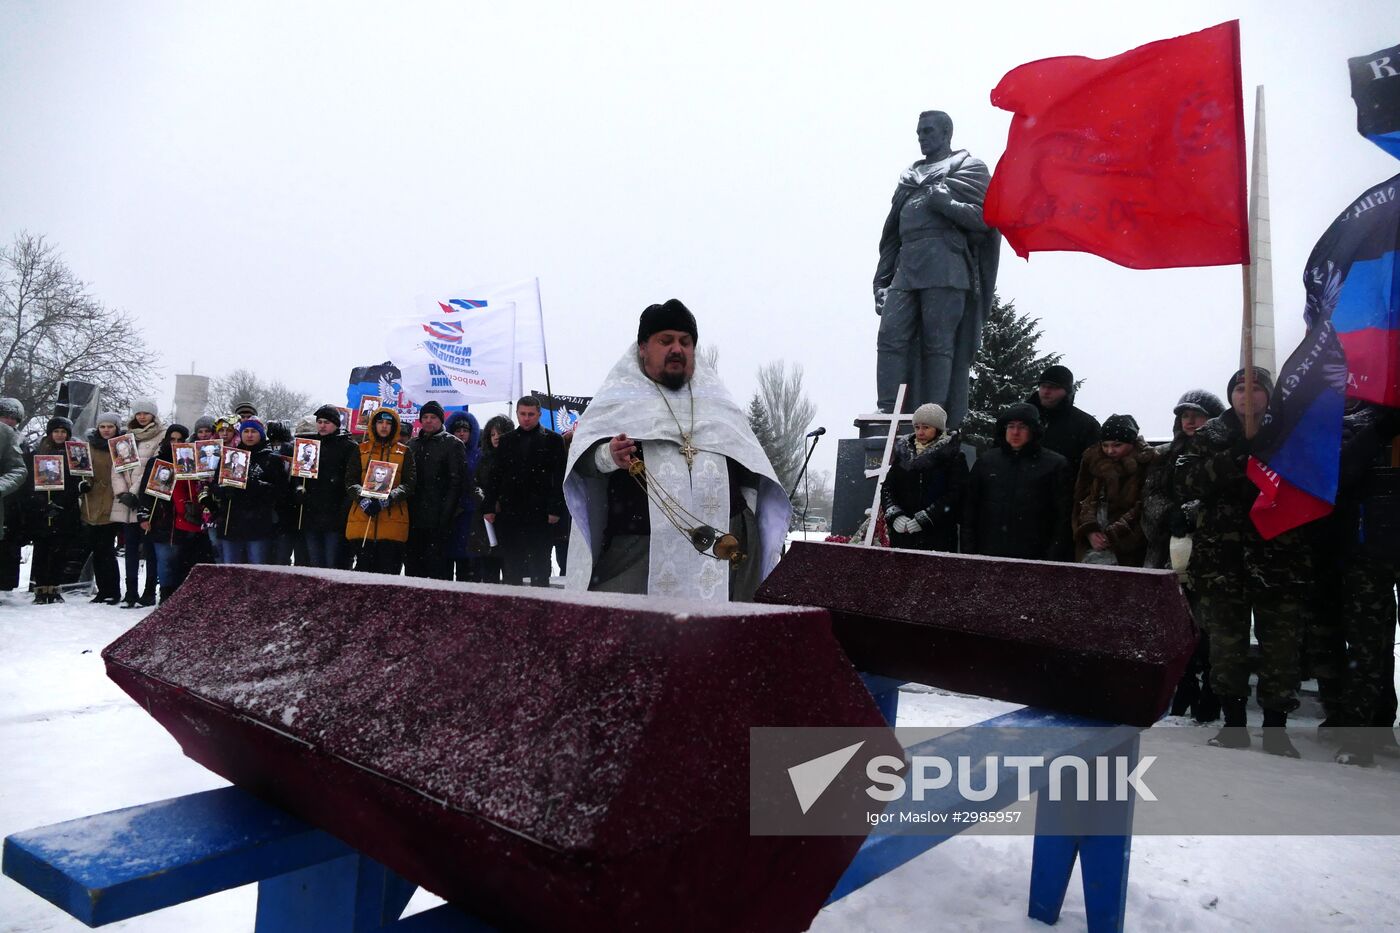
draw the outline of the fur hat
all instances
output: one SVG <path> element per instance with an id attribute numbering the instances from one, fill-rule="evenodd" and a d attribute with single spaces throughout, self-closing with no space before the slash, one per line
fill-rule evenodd
<path id="1" fill-rule="evenodd" d="M 213 417 L 208 415 L 202 415 L 194 422 L 194 428 L 196 432 L 202 428 L 213 431 L 215 426 L 215 421 Z"/>
<path id="2" fill-rule="evenodd" d="M 164 435 L 164 440 L 169 443 L 173 440 L 172 435 L 176 432 L 180 433 L 184 441 L 188 441 L 192 435 L 189 429 L 182 424 L 178 423 L 172 423 L 167 428 Z"/>
<path id="3" fill-rule="evenodd" d="M 1039 409 L 1027 402 L 1018 402 L 1007 407 L 999 414 L 995 424 L 995 434 L 998 443 L 1002 443 L 1005 435 L 1006 428 L 1011 421 L 1018 421 L 1024 423 L 1031 429 L 1033 438 L 1038 441 L 1043 433 L 1043 424 L 1041 420 Z"/>
<path id="4" fill-rule="evenodd" d="M 148 412 L 158 419 L 160 416 L 159 407 L 156 401 L 153 397 L 142 397 L 133 399 L 130 408 L 133 418 L 137 413 L 144 412 Z"/>
<path id="5" fill-rule="evenodd" d="M 1112 414 L 1104 421 L 1100 434 L 1100 441 L 1112 441 L 1126 443 L 1135 443 L 1139 435 L 1140 428 L 1132 415 L 1122 414 Z"/>
<path id="6" fill-rule="evenodd" d="M 913 414 L 913 424 L 917 426 L 922 425 L 932 427 L 941 432 L 946 431 L 947 419 L 946 411 L 939 405 L 932 403 L 925 403 L 917 408 Z"/>
<path id="7" fill-rule="evenodd" d="M 331 404 L 325 404 L 318 408 L 314 413 L 315 419 L 324 419 L 335 424 L 337 428 L 341 427 L 342 417 L 339 407 Z"/>
<path id="8" fill-rule="evenodd" d="M 245 430 L 250 429 L 256 430 L 259 434 L 262 441 L 267 440 L 267 431 L 265 426 L 261 420 L 255 417 L 246 419 L 238 423 L 237 428 L 240 434 Z"/>
<path id="9" fill-rule="evenodd" d="M 1191 410 L 1199 411 L 1209 418 L 1217 417 L 1223 413 L 1225 407 L 1222 401 L 1214 394 L 1203 389 L 1192 389 L 1182 394 L 1173 410 L 1174 416 L 1180 416 L 1184 411 Z"/>
<path id="10" fill-rule="evenodd" d="M 665 330 L 674 330 L 687 333 L 692 337 L 693 342 L 698 343 L 698 329 L 695 316 L 680 300 L 672 298 L 663 303 L 650 305 L 641 313 L 638 329 L 638 344 L 644 344 L 652 335 Z"/>
<path id="11" fill-rule="evenodd" d="M 54 416 L 49 419 L 46 425 L 45 432 L 46 436 L 51 435 L 53 431 L 59 428 L 66 429 L 71 439 L 73 432 L 73 422 L 68 418 L 61 416 Z"/>
<path id="12" fill-rule="evenodd" d="M 24 406 L 18 399 L 11 397 L 0 398 L 0 417 L 10 417 L 15 419 L 18 423 L 22 423 L 26 420 Z"/>
<path id="13" fill-rule="evenodd" d="M 429 400 L 420 407 L 420 421 L 423 414 L 434 414 L 440 419 L 445 419 L 445 414 L 443 406 L 436 400 Z"/>
<path id="14" fill-rule="evenodd" d="M 1037 384 L 1049 384 L 1057 386 L 1069 391 L 1074 389 L 1075 380 L 1072 372 L 1068 367 L 1056 364 L 1046 368 L 1039 377 Z"/>
<path id="15" fill-rule="evenodd" d="M 1273 380 L 1268 371 L 1261 367 L 1255 366 L 1254 371 L 1255 384 L 1264 390 L 1268 395 L 1272 396 L 1274 388 Z M 1245 371 L 1242 367 L 1230 379 L 1227 389 L 1227 398 L 1231 397 L 1235 387 L 1244 381 Z"/>
<path id="16" fill-rule="evenodd" d="M 97 414 L 94 426 L 108 423 L 113 425 L 120 429 L 123 422 L 119 413 L 111 411 L 104 411 Z"/>
<path id="17" fill-rule="evenodd" d="M 284 443 L 289 442 L 292 438 L 292 433 L 290 425 L 286 421 L 276 420 L 272 420 L 266 423 L 267 439 L 273 443 Z"/>

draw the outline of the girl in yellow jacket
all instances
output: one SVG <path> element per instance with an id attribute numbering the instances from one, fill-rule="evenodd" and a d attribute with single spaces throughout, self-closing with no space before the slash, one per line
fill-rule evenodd
<path id="1" fill-rule="evenodd" d="M 345 481 L 352 498 L 346 524 L 347 545 L 354 556 L 354 569 L 363 571 L 397 575 L 401 572 L 409 527 L 408 499 L 412 496 L 416 475 L 414 461 L 407 445 L 399 441 L 400 419 L 393 409 L 381 407 L 371 415 L 366 437 L 348 461 Z M 370 461 L 381 461 L 398 465 L 387 500 L 363 495 L 363 489 L 370 481 L 368 474 Z"/>

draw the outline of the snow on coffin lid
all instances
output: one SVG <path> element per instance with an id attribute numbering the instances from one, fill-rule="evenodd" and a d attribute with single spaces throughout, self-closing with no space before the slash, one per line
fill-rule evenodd
<path id="1" fill-rule="evenodd" d="M 756 599 L 768 604 L 821 606 L 832 611 L 835 635 L 859 670 L 1099 719 L 1148 726 L 1161 717 L 1196 645 L 1196 633 L 1186 602 L 1173 572 L 800 542 L 795 543 L 761 587 Z"/>
<path id="2" fill-rule="evenodd" d="M 821 610 L 742 605 L 700 611 L 669 600 L 590 595 L 569 598 L 536 589 L 414 581 L 337 571 L 200 565 L 170 600 L 103 651 L 109 675 L 174 735 L 189 758 L 338 836 L 411 880 L 508 929 L 804 930 L 859 847 L 861 838 L 750 837 L 748 830 L 748 730 L 751 726 L 884 725 L 872 699 L 832 636 L 829 617 Z"/>

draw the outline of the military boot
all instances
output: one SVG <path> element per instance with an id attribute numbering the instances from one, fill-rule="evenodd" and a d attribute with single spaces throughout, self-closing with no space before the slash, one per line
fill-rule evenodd
<path id="1" fill-rule="evenodd" d="M 1264 727 L 1262 744 L 1265 752 L 1283 757 L 1294 758 L 1300 758 L 1300 754 L 1291 742 L 1286 733 L 1287 712 L 1276 710 L 1265 710 L 1263 723 Z"/>
<path id="2" fill-rule="evenodd" d="M 1246 699 L 1242 697 L 1221 698 L 1220 704 L 1224 714 L 1224 727 L 1207 743 L 1213 746 L 1229 748 L 1248 748 L 1251 744 L 1251 738 L 1246 726 Z"/>

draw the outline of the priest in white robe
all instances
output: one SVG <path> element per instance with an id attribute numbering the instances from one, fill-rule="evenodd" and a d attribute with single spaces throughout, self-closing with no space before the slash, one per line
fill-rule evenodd
<path id="1" fill-rule="evenodd" d="M 747 601 L 780 557 L 791 517 L 791 505 L 744 413 L 720 383 L 716 373 L 696 361 L 698 330 L 694 316 L 679 300 L 649 306 L 641 315 L 636 344 L 629 345 L 577 423 L 567 462 L 564 495 L 573 519 L 566 589 L 648 594 L 710 602 Z M 745 557 L 737 563 L 715 558 L 713 546 L 702 552 L 687 529 L 695 528 L 702 545 L 709 529 L 734 536 Z M 629 470 L 634 458 L 643 460 L 649 491 Z"/>

